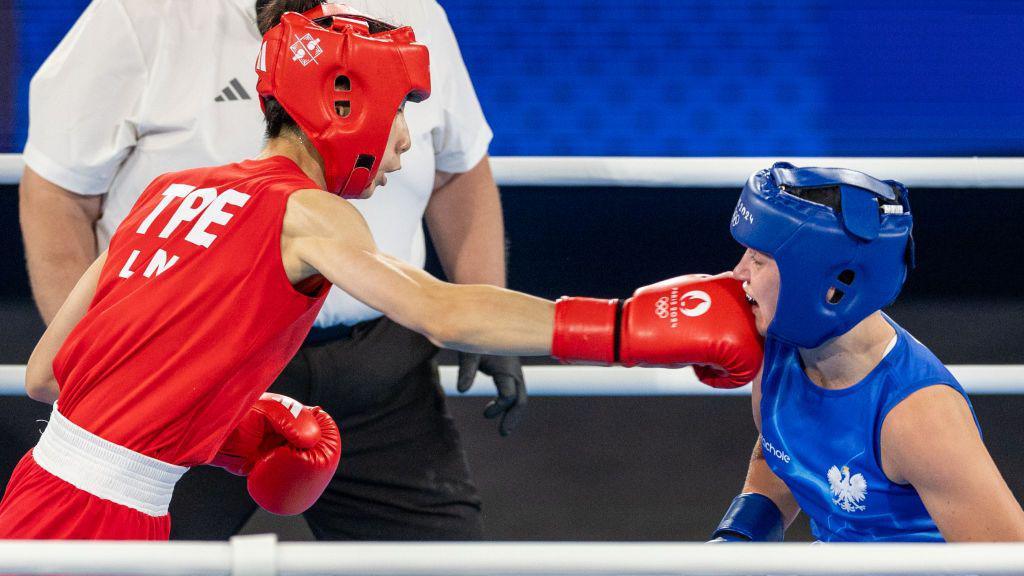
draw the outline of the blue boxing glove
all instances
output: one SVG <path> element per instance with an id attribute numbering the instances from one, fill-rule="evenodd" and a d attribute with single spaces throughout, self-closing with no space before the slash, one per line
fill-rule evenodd
<path id="1" fill-rule="evenodd" d="M 781 512 L 771 499 L 763 495 L 755 493 L 743 493 L 735 498 L 712 536 L 711 543 L 732 542 L 756 542 L 779 541 L 783 540 L 784 529 Z"/>

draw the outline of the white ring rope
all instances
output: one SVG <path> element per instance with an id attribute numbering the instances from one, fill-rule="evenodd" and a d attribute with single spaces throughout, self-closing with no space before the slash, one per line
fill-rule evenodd
<path id="1" fill-rule="evenodd" d="M 491 160 L 497 182 L 502 185 L 541 186 L 620 186 L 690 188 L 712 187 L 739 188 L 753 172 L 770 166 L 776 161 L 789 161 L 798 166 L 835 166 L 859 170 L 879 178 L 898 180 L 911 187 L 988 188 L 1024 188 L 1024 158 L 921 158 L 823 157 L 777 157 L 498 157 Z"/>
<path id="2" fill-rule="evenodd" d="M 257 544 L 242 536 L 229 543 L 55 542 L 0 542 L 0 572 L 7 574 L 61 574 L 233 575 L 278 574 L 284 576 L 327 574 L 342 576 L 478 576 L 663 575 L 675 574 L 734 575 L 831 575 L 844 574 L 899 575 L 930 574 L 1019 575 L 1024 565 L 1024 544 L 853 544 L 813 546 L 804 544 L 711 545 L 696 543 L 276 543 L 272 538 L 260 537 L 259 546 L 273 548 L 260 555 L 277 565 L 259 568 L 248 562 L 237 563 L 242 556 L 232 549 Z"/>
<path id="3" fill-rule="evenodd" d="M 560 366 L 524 366 L 524 373 L 529 393 L 534 396 L 735 396 L 750 395 L 750 386 L 729 390 L 711 388 L 699 382 L 691 369 Z M 950 369 L 959 382 L 973 395 L 1024 395 L 1024 365 L 951 365 Z M 0 396 L 24 395 L 25 366 L 20 365 L 0 365 Z M 461 395 L 456 390 L 457 366 L 442 366 L 440 370 L 442 384 L 447 394 L 454 396 Z M 476 383 L 466 396 L 493 396 L 493 386 L 488 383 L 489 377 L 478 374 Z"/>
<path id="4" fill-rule="evenodd" d="M 740 187 L 752 173 L 777 161 L 789 161 L 799 166 L 836 166 L 860 170 L 879 178 L 898 180 L 911 187 L 982 188 L 1024 188 L 1024 158 L 1009 157 L 776 157 L 493 157 L 491 163 L 498 185 L 519 186 L 626 186 L 667 188 Z M 0 154 L 0 184 L 15 184 L 20 180 L 23 164 L 20 154 Z"/>

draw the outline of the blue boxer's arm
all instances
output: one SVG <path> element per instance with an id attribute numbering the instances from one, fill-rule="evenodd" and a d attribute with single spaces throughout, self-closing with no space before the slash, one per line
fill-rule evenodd
<path id="1" fill-rule="evenodd" d="M 892 482 L 912 484 L 946 542 L 971 542 L 1024 541 L 1024 511 L 987 450 L 968 402 L 960 391 L 948 385 L 933 385 L 917 390 L 893 408 L 884 419 L 881 431 L 881 456 L 883 471 Z"/>
<path id="2" fill-rule="evenodd" d="M 783 541 L 784 529 L 796 518 L 800 508 L 787 485 L 773 472 L 765 459 L 762 448 L 760 403 L 762 374 L 759 370 L 752 383 L 751 396 L 753 419 L 759 434 L 755 442 L 742 492 L 734 500 L 713 535 L 711 542 Z"/>
<path id="3" fill-rule="evenodd" d="M 781 512 L 772 500 L 766 496 L 755 493 L 744 493 L 735 498 L 712 536 L 712 542 L 752 541 L 756 542 L 777 541 L 783 541 L 784 527 Z"/>

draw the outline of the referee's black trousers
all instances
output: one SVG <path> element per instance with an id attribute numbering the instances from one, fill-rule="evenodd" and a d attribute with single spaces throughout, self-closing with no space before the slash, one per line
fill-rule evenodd
<path id="1" fill-rule="evenodd" d="M 470 477 L 459 437 L 446 408 L 433 358 L 438 350 L 425 338 L 384 318 L 357 325 L 347 337 L 304 346 L 269 389 L 309 405 L 321 405 L 339 424 L 343 444 L 340 467 L 323 495 L 304 516 L 316 538 L 326 540 L 481 540 L 480 500 Z M 258 508 L 246 492 L 245 479 L 207 465 L 191 469 L 178 483 L 170 507 L 172 522 L 171 538 L 186 540 L 220 540 L 236 534 Z"/>

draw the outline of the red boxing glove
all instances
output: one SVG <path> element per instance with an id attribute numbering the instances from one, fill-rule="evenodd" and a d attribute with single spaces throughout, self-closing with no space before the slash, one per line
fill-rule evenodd
<path id="1" fill-rule="evenodd" d="M 620 301 L 564 297 L 556 305 L 552 355 L 562 361 L 604 364 L 619 363 L 625 366 L 679 367 L 693 365 L 701 381 L 716 388 L 735 388 L 749 383 L 760 369 L 763 358 L 763 341 L 757 332 L 752 313 L 741 283 L 726 273 L 718 276 L 698 275 L 681 276 L 639 289 L 620 306 Z"/>
<path id="2" fill-rule="evenodd" d="M 264 510 L 281 515 L 300 514 L 314 504 L 327 486 L 336 471 L 341 453 L 341 442 L 338 427 L 330 416 L 318 407 L 307 407 L 289 397 L 265 392 L 256 402 L 228 437 L 211 464 L 225 469 L 234 474 L 248 477 L 247 484 L 250 495 Z"/>

